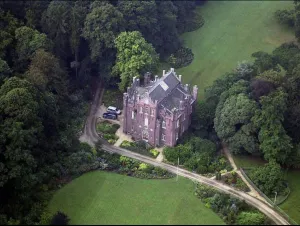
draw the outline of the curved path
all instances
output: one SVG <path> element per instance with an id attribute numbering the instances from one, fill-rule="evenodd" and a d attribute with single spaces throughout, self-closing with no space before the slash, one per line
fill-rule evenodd
<path id="1" fill-rule="evenodd" d="M 96 131 L 95 126 L 97 117 L 97 113 L 98 109 L 101 104 L 101 99 L 103 91 L 101 88 L 101 84 L 100 83 L 95 94 L 95 97 L 90 109 L 89 115 L 87 119 L 83 134 L 80 138 L 81 141 L 85 141 L 94 146 L 95 143 L 100 140 L 102 141 L 102 149 L 111 153 L 115 153 L 142 161 L 149 164 L 163 168 L 175 174 L 185 177 L 197 182 L 211 186 L 217 189 L 222 192 L 229 194 L 246 202 L 254 207 L 258 209 L 279 225 L 289 225 L 289 222 L 277 212 L 273 208 L 270 204 L 265 203 L 245 193 L 223 184 L 215 180 L 201 176 L 183 169 L 161 162 L 146 156 L 141 155 L 115 146 L 110 145 L 104 140 L 99 137 Z"/>

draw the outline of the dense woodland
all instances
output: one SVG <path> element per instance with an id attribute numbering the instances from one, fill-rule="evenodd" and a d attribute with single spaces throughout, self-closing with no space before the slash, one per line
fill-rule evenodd
<path id="1" fill-rule="evenodd" d="M 165 60 L 172 54 L 173 59 L 183 44 L 178 37 L 181 33 L 199 28 L 203 23 L 203 18 L 194 12 L 196 1 L 122 1 L 118 0 L 104 1 L 16 1 L 0 1 L 0 152 L 0 224 L 41 224 L 46 222 L 47 215 L 43 212 L 50 196 L 49 190 L 55 189 L 59 178 L 78 173 L 81 165 L 92 161 L 94 150 L 78 141 L 78 132 L 81 131 L 93 89 L 91 85 L 101 80 L 108 84 L 119 84 L 119 89 L 124 90 L 133 76 L 142 74 L 148 70 L 155 70 L 160 60 Z"/>

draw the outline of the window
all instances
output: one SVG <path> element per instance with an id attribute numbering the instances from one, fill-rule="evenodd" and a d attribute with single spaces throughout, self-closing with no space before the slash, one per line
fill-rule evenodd
<path id="1" fill-rule="evenodd" d="M 145 125 L 147 128 L 148 124 L 148 119 L 149 118 L 145 117 Z"/>
<path id="2" fill-rule="evenodd" d="M 134 126 L 132 124 L 131 129 L 133 132 L 134 130 Z"/>
<path id="3" fill-rule="evenodd" d="M 179 128 L 179 118 L 177 121 L 177 128 Z"/>
<path id="4" fill-rule="evenodd" d="M 178 131 L 176 134 L 176 140 L 178 140 Z"/>
<path id="5" fill-rule="evenodd" d="M 145 109 L 145 113 L 148 114 L 148 111 L 149 109 L 146 105 Z"/>
<path id="6" fill-rule="evenodd" d="M 151 109 L 151 116 L 154 116 L 154 109 Z"/>
<path id="7" fill-rule="evenodd" d="M 135 117 L 135 114 L 133 110 L 132 112 L 132 119 L 136 118 Z"/>
<path id="8" fill-rule="evenodd" d="M 165 134 L 162 134 L 162 140 L 165 141 Z"/>
<path id="9" fill-rule="evenodd" d="M 166 123 L 163 119 L 162 126 L 162 128 L 166 128 Z"/>
<path id="10" fill-rule="evenodd" d="M 140 113 L 143 113 L 143 108 L 144 107 L 140 106 Z"/>
<path id="11" fill-rule="evenodd" d="M 184 121 L 186 118 L 186 114 L 184 112 L 183 117 L 184 115 Z"/>

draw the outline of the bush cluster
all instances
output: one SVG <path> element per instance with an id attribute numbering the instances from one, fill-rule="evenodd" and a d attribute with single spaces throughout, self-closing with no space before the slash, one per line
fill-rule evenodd
<path id="1" fill-rule="evenodd" d="M 184 47 L 183 47 L 179 49 L 174 53 L 172 54 L 168 57 L 167 62 L 174 68 L 179 68 L 188 66 L 193 60 L 194 59 L 194 55 L 191 49 Z"/>
<path id="2" fill-rule="evenodd" d="M 228 174 L 222 176 L 222 181 L 229 185 L 234 187 L 245 192 L 247 192 L 251 190 L 248 187 L 238 175 L 236 172 L 232 172 Z"/>
<path id="3" fill-rule="evenodd" d="M 259 212 L 252 207 L 245 203 L 245 202 L 238 199 L 234 198 L 229 195 L 221 193 L 214 189 L 205 185 L 201 184 L 197 184 L 195 191 L 196 196 L 203 202 L 204 202 L 206 207 L 211 209 L 219 215 L 227 224 L 248 225 L 268 225 L 272 223 L 269 219 L 267 219 L 265 215 Z"/>
<path id="4" fill-rule="evenodd" d="M 147 156 L 154 158 L 156 158 L 159 153 L 158 151 L 154 149 L 145 142 L 141 140 L 141 141 L 132 142 L 124 140 L 121 144 L 120 147 L 121 147 L 134 152 Z"/>
<path id="5" fill-rule="evenodd" d="M 111 144 L 113 144 L 117 141 L 119 137 L 116 134 L 115 136 L 116 131 L 120 128 L 120 125 L 118 124 L 113 124 L 108 121 L 105 121 L 98 123 L 96 129 L 98 133 L 100 133 L 101 136 Z"/>
<path id="6" fill-rule="evenodd" d="M 105 164 L 105 170 L 113 171 L 121 174 L 135 177 L 143 179 L 157 179 L 170 178 L 174 177 L 174 174 L 170 173 L 166 170 L 159 167 L 155 167 L 151 165 L 135 160 L 125 156 L 120 156 L 116 154 L 110 154 L 106 152 L 100 151 L 98 151 L 98 159 Z"/>
<path id="7" fill-rule="evenodd" d="M 217 155 L 216 146 L 212 141 L 204 139 L 197 137 L 192 137 L 186 140 L 184 144 L 177 145 L 176 147 L 168 147 L 164 148 L 164 155 L 168 161 L 176 165 L 179 157 L 179 164 L 192 171 L 195 171 L 200 174 L 214 173 L 225 169 L 229 171 L 232 169 L 230 165 L 224 156 Z"/>

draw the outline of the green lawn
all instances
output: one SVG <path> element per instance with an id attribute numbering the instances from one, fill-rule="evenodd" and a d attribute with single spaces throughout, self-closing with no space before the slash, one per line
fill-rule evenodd
<path id="1" fill-rule="evenodd" d="M 280 206 L 292 219 L 299 223 L 300 223 L 300 199 L 299 201 L 300 193 L 300 171 L 289 171 L 287 174 L 287 178 L 291 192 L 287 200 L 282 204 Z"/>
<path id="2" fill-rule="evenodd" d="M 192 85 L 197 84 L 199 88 L 199 98 L 203 97 L 204 88 L 212 84 L 215 79 L 230 71 L 236 66 L 238 61 L 247 60 L 251 60 L 251 54 L 256 51 L 263 51 L 270 52 L 282 43 L 294 39 L 294 32 L 290 29 L 279 24 L 274 18 L 273 14 L 277 9 L 292 8 L 293 4 L 292 1 L 209 1 L 199 8 L 198 8 L 205 19 L 205 23 L 203 27 L 195 31 L 183 34 L 182 37 L 186 46 L 192 49 L 195 57 L 192 63 L 188 66 L 177 70 L 177 74 L 182 74 L 183 82 L 188 83 Z"/>
<path id="3" fill-rule="evenodd" d="M 238 168 L 241 167 L 255 167 L 265 165 L 263 164 L 268 163 L 262 159 L 258 157 L 249 156 L 243 155 L 232 155 L 233 159 L 235 163 Z"/>
<path id="4" fill-rule="evenodd" d="M 71 219 L 71 224 L 183 224 L 225 224 L 213 211 L 205 207 L 203 203 L 193 194 L 194 186 L 193 182 L 187 179 L 180 177 L 177 183 L 175 179 L 151 180 L 146 180 L 100 171 L 89 172 L 71 182 L 55 193 L 49 207 L 51 212 L 60 210 L 65 212 Z"/>

